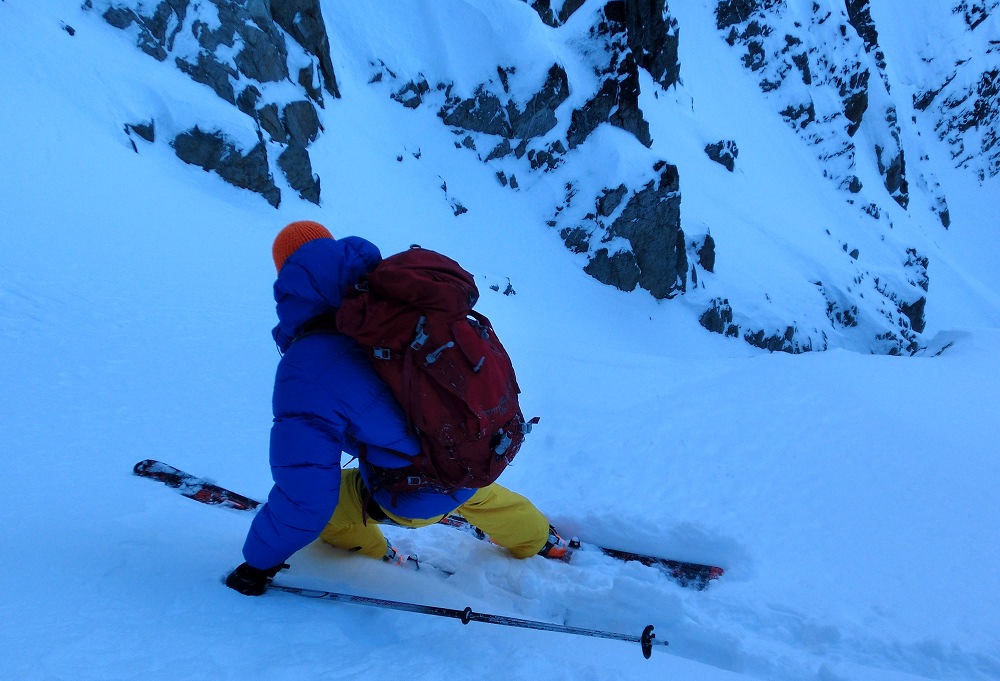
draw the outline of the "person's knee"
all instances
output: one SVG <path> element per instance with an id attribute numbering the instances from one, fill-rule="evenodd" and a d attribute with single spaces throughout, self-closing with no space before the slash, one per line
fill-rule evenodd
<path id="1" fill-rule="evenodd" d="M 521 559 L 536 555 L 545 545 L 548 540 L 549 524 L 547 519 L 528 499 L 501 486 L 495 484 L 480 490 L 465 504 L 457 510 L 472 523 L 488 534 L 494 542 L 505 548 L 515 557 Z"/>

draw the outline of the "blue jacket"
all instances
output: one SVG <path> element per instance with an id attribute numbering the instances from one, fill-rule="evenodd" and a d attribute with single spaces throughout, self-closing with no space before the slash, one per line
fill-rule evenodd
<path id="1" fill-rule="evenodd" d="M 305 243 L 286 260 L 273 287 L 279 323 L 272 333 L 283 355 L 277 369 L 273 397 L 274 420 L 270 440 L 270 463 L 274 485 L 265 504 L 255 516 L 242 551 L 248 564 L 263 569 L 282 564 L 288 557 L 317 538 L 332 515 L 339 498 L 342 452 L 356 456 L 363 442 L 367 449 L 366 459 L 360 463 L 362 479 L 369 480 L 369 464 L 391 468 L 406 465 L 407 460 L 394 453 L 418 454 L 419 442 L 410 432 L 403 412 L 384 383 L 376 376 L 360 346 L 345 336 L 331 332 L 310 333 L 299 338 L 308 321 L 337 311 L 344 293 L 382 260 L 377 247 L 360 237 L 319 239 Z M 451 496 L 428 491 L 397 494 L 394 505 L 391 493 L 384 490 L 375 492 L 375 501 L 395 515 L 410 518 L 430 518 L 450 512 L 469 499 L 475 490 L 460 490 Z"/>

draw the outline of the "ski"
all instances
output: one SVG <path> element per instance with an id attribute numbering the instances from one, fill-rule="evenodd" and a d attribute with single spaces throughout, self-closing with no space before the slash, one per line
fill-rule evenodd
<path id="1" fill-rule="evenodd" d="M 710 582 L 719 578 L 725 573 L 722 567 L 670 559 L 601 546 L 584 542 L 573 536 L 569 542 L 569 548 L 563 562 L 572 562 L 572 555 L 579 551 L 599 551 L 604 555 L 626 563 L 634 561 L 659 570 L 682 586 L 703 590 Z M 470 534 L 483 541 L 490 541 L 489 536 L 462 516 L 452 513 L 439 521 L 443 524 Z"/>
<path id="2" fill-rule="evenodd" d="M 147 459 L 137 463 L 133 469 L 135 475 L 158 481 L 176 490 L 184 496 L 208 505 L 217 505 L 241 511 L 251 511 L 258 508 L 262 502 L 239 494 L 169 465 L 152 459 Z"/>
<path id="3" fill-rule="evenodd" d="M 263 503 L 237 493 L 159 461 L 147 459 L 137 463 L 132 470 L 136 475 L 158 481 L 176 490 L 182 495 L 208 505 L 214 505 L 241 511 L 254 511 Z M 721 567 L 671 559 L 595 545 L 573 538 L 564 561 L 571 562 L 573 553 L 598 551 L 611 558 L 625 562 L 637 562 L 658 570 L 682 586 L 701 590 L 723 575 L 725 570 Z M 460 515 L 452 514 L 440 520 L 442 524 L 469 534 L 482 541 L 490 541 L 487 534 Z"/>

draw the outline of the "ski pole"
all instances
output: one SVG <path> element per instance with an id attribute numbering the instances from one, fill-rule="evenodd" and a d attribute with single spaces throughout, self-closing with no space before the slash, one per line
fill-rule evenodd
<path id="1" fill-rule="evenodd" d="M 555 632 L 640 643 L 644 657 L 649 660 L 654 645 L 667 646 L 668 642 L 664 640 L 656 640 L 652 625 L 647 625 L 640 636 L 570 626 L 485 613 L 478 613 L 468 607 L 463 610 L 347 594 L 287 586 L 272 583 L 269 588 L 287 593 L 310 598 L 327 600 L 457 619 L 464 624 L 475 621 L 506 626 Z"/>

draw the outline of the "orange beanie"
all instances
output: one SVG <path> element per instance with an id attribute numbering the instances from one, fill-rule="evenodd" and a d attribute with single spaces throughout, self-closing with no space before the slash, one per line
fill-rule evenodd
<path id="1" fill-rule="evenodd" d="M 317 239 L 326 238 L 333 239 L 332 234 L 321 224 L 311 221 L 296 221 L 283 228 L 275 238 L 272 248 L 272 255 L 276 269 L 279 273 L 285 262 L 299 247 L 308 242 Z"/>

